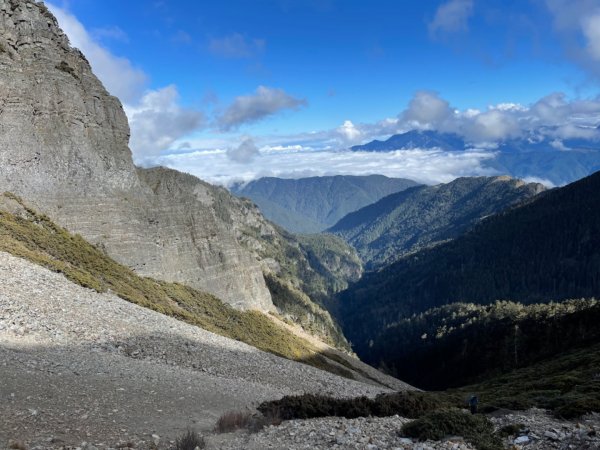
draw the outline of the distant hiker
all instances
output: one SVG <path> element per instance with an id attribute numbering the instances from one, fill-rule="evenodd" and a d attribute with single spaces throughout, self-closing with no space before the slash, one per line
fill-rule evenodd
<path id="1" fill-rule="evenodd" d="M 478 398 L 476 395 L 472 395 L 469 400 L 469 402 L 470 410 L 472 414 L 476 414 L 477 413 L 478 405 Z"/>

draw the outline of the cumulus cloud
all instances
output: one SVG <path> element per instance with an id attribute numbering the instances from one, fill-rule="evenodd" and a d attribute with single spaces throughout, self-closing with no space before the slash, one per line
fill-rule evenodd
<path id="1" fill-rule="evenodd" d="M 227 157 L 231 160 L 238 163 L 247 164 L 253 161 L 260 153 L 259 149 L 251 138 L 245 138 L 240 144 L 239 146 L 235 147 L 229 148 L 226 152 Z"/>
<path id="2" fill-rule="evenodd" d="M 429 32 L 432 37 L 436 37 L 440 33 L 449 33 L 463 31 L 467 30 L 468 26 L 468 20 L 473 12 L 473 0 L 450 0 L 439 6 L 432 21 L 428 24 Z"/>
<path id="3" fill-rule="evenodd" d="M 595 128 L 600 122 L 600 98 L 568 100 L 564 93 L 554 93 L 542 98 L 530 106 L 507 102 L 491 105 L 486 110 L 468 109 L 461 111 L 453 107 L 436 93 L 425 91 L 418 91 L 409 103 L 407 109 L 400 113 L 396 121 L 389 121 L 369 126 L 362 126 L 362 131 L 365 136 L 376 134 L 385 135 L 385 131 L 402 132 L 412 129 L 434 129 L 439 131 L 458 134 L 474 145 L 480 146 L 533 133 L 561 138 L 575 137 L 598 138 L 598 132 Z"/>
<path id="4" fill-rule="evenodd" d="M 263 39 L 249 39 L 238 33 L 234 33 L 230 35 L 218 38 L 210 38 L 208 45 L 208 50 L 213 54 L 220 57 L 229 58 L 251 58 L 263 52 L 267 42 Z"/>
<path id="5" fill-rule="evenodd" d="M 95 73 L 104 84 L 109 92 L 118 97 L 125 103 L 138 99 L 145 89 L 147 77 L 143 71 L 133 66 L 131 62 L 126 58 L 115 56 L 97 42 L 74 15 L 64 9 L 49 3 L 47 5 L 56 17 L 61 27 L 68 37 L 72 45 L 81 50 L 89 61 Z"/>
<path id="6" fill-rule="evenodd" d="M 505 110 L 493 109 L 477 115 L 465 124 L 464 133 L 467 138 L 475 142 L 481 142 L 496 141 L 516 137 L 522 132 L 517 119 Z"/>
<path id="7" fill-rule="evenodd" d="M 246 95 L 235 98 L 231 105 L 227 107 L 223 113 L 217 119 L 217 125 L 223 131 L 228 131 L 235 129 L 244 124 L 253 123 L 285 110 L 295 110 L 307 104 L 305 100 L 296 98 L 288 94 L 283 89 L 259 86 L 254 94 Z"/>
<path id="8" fill-rule="evenodd" d="M 161 151 L 167 149 L 180 138 L 202 127 L 205 121 L 205 117 L 201 112 L 181 107 L 179 103 L 179 95 L 176 87 L 172 85 L 161 89 L 147 92 L 136 106 L 125 106 L 126 112 L 129 118 L 131 130 L 131 138 L 130 145 L 136 162 L 145 165 L 152 161 Z"/>
<path id="9" fill-rule="evenodd" d="M 346 120 L 337 130 L 340 135 L 344 141 L 351 143 L 357 141 L 362 136 L 362 132 L 354 125 L 352 121 Z"/>
<path id="10" fill-rule="evenodd" d="M 411 123 L 416 128 L 434 128 L 439 126 L 450 117 L 454 114 L 447 101 L 440 98 L 437 93 L 430 91 L 418 91 L 410 101 L 407 109 L 400 116 L 401 120 Z"/>

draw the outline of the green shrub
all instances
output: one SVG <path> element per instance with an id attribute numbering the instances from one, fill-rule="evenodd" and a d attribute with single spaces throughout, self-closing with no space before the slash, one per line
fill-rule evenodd
<path id="1" fill-rule="evenodd" d="M 405 436 L 422 440 L 440 440 L 447 436 L 461 436 L 474 445 L 480 450 L 499 450 L 503 448 L 500 438 L 493 434 L 494 428 L 492 424 L 487 417 L 480 415 L 473 415 L 457 409 L 449 409 L 447 410 L 440 410 L 428 413 L 418 419 L 403 425 L 401 432 Z"/>
<path id="2" fill-rule="evenodd" d="M 283 420 L 304 419 L 333 416 L 352 418 L 374 416 L 381 417 L 397 415 L 410 418 L 415 418 L 432 411 L 442 408 L 448 408 L 453 404 L 449 396 L 439 393 L 409 391 L 390 394 L 382 394 L 373 399 L 362 397 L 347 399 L 341 399 L 310 394 L 306 394 L 298 396 L 286 396 L 279 400 L 266 402 L 259 405 L 258 410 L 265 415 L 271 414 L 275 411 Z"/>

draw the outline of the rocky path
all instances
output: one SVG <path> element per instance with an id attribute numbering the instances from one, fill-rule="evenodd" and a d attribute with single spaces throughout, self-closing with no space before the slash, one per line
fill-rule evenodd
<path id="1" fill-rule="evenodd" d="M 85 441 L 101 448 L 131 442 L 142 448 L 155 441 L 162 448 L 188 428 L 204 433 L 212 428 L 222 412 L 255 407 L 260 402 L 290 394 L 309 392 L 338 396 L 375 395 L 386 389 L 344 379 L 302 364 L 289 361 L 132 304 L 110 294 L 99 294 L 71 283 L 62 276 L 5 253 L 0 253 L 0 446 L 12 439 L 24 441 L 29 448 L 58 448 L 62 445 L 80 445 Z"/>

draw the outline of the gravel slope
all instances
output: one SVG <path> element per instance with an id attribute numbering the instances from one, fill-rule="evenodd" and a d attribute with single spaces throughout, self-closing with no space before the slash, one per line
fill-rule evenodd
<path id="1" fill-rule="evenodd" d="M 31 447 L 50 448 L 91 442 L 100 447 L 131 441 L 139 444 L 159 440 L 159 447 L 163 447 L 189 427 L 202 433 L 211 428 L 222 413 L 234 409 L 252 408 L 262 401 L 287 395 L 308 392 L 339 396 L 376 395 L 385 389 L 346 379 L 260 351 L 245 344 L 217 335 L 127 302 L 111 294 L 100 294 L 71 283 L 62 276 L 0 251 L 0 446 L 12 439 L 21 439 Z"/>

